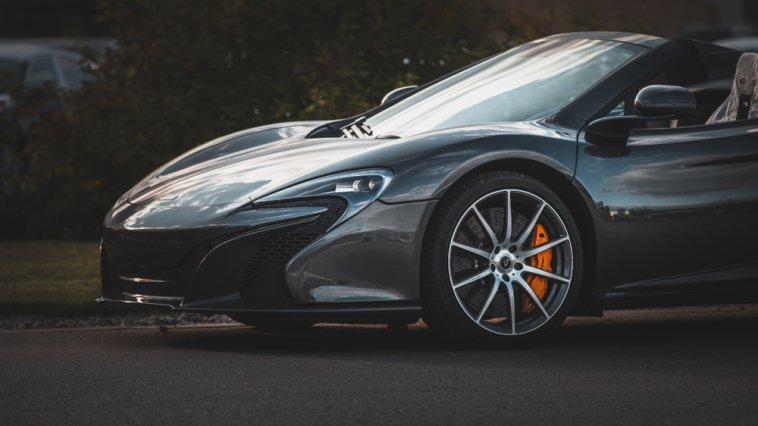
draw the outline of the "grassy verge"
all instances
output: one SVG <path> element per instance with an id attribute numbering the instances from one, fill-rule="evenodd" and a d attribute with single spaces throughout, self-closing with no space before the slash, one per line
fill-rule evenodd
<path id="1" fill-rule="evenodd" d="M 131 312 L 125 309 L 100 306 L 93 301 L 100 295 L 99 268 L 99 251 L 97 242 L 0 242 L 0 316 L 23 315 L 81 317 L 93 315 L 109 315 Z"/>

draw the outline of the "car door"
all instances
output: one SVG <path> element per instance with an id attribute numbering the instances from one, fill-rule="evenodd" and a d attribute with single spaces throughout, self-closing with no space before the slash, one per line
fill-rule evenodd
<path id="1" fill-rule="evenodd" d="M 699 284 L 708 285 L 723 285 L 758 276 L 758 182 L 758 119 L 726 123 L 673 128 L 634 130 L 625 147 L 603 148 L 580 141 L 577 179 L 597 202 L 595 213 L 598 231 L 598 286 L 608 291 L 626 291 L 658 289 L 664 287 Z"/>

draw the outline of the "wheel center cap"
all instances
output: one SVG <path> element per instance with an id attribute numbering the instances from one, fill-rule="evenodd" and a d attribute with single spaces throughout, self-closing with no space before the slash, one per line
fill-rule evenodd
<path id="1" fill-rule="evenodd" d="M 505 273 L 510 272 L 513 268 L 515 263 L 513 257 L 506 251 L 502 251 L 494 256 L 491 261 L 492 265 L 501 273 Z"/>

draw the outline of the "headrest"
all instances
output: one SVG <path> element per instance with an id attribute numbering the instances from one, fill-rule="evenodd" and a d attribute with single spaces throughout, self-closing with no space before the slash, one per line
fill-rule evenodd
<path id="1" fill-rule="evenodd" d="M 750 118 L 758 118 L 758 53 L 743 53 L 740 57 L 737 64 L 731 92 L 729 96 L 721 106 L 711 115 L 706 124 L 747 119 Z"/>

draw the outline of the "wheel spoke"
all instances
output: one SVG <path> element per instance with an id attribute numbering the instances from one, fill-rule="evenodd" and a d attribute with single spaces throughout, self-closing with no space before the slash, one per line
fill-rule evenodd
<path id="1" fill-rule="evenodd" d="M 480 222 L 481 222 L 483 228 L 488 235 L 491 240 L 493 247 L 496 247 L 498 244 L 497 238 L 490 226 L 481 214 L 475 204 L 472 209 Z"/>
<path id="2" fill-rule="evenodd" d="M 507 289 L 509 305 L 509 314 L 511 329 L 511 334 L 516 334 L 516 318 L 515 299 L 514 290 L 512 284 L 509 282 L 505 282 L 506 289 Z"/>
<path id="3" fill-rule="evenodd" d="M 455 283 L 453 286 L 454 289 L 457 289 L 461 287 L 476 281 L 484 278 L 491 274 L 490 270 L 487 269 L 466 279 L 465 280 L 458 283 Z"/>
<path id="4" fill-rule="evenodd" d="M 550 318 L 550 315 L 549 315 L 539 299 L 534 292 L 529 284 L 525 281 L 519 278 L 513 280 L 518 283 L 529 296 L 532 300 L 532 301 L 540 310 L 546 318 Z"/>
<path id="5" fill-rule="evenodd" d="M 489 294 L 487 299 L 484 304 L 477 318 L 477 323 L 481 322 L 482 319 L 486 312 L 489 308 L 497 292 L 498 288 L 500 284 L 500 280 L 496 279 Z"/>
<path id="6" fill-rule="evenodd" d="M 505 232 L 504 243 L 509 245 L 512 235 L 512 222 L 511 199 L 511 191 L 506 191 L 506 203 L 505 226 L 506 230 Z"/>
<path id="7" fill-rule="evenodd" d="M 455 242 L 452 242 L 452 246 L 456 247 L 489 260 L 490 254 L 489 252 L 473 247 Z"/>
<path id="8" fill-rule="evenodd" d="M 524 265 L 522 271 L 523 272 L 529 273 L 533 274 L 552 279 L 566 283 L 570 283 L 570 278 L 568 278 L 558 275 L 552 273 L 535 267 Z"/>
<path id="9" fill-rule="evenodd" d="M 542 213 L 546 205 L 546 202 L 541 202 L 535 214 L 528 225 L 524 230 L 516 243 L 516 245 L 520 247 L 526 240 L 530 236 Z"/>
<path id="10" fill-rule="evenodd" d="M 562 237 L 557 239 L 556 239 L 544 244 L 525 250 L 521 253 L 521 258 L 524 259 L 533 256 L 565 242 L 570 239 L 567 237 Z"/>

